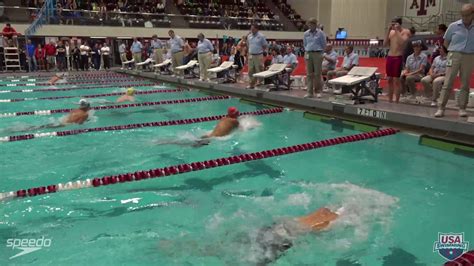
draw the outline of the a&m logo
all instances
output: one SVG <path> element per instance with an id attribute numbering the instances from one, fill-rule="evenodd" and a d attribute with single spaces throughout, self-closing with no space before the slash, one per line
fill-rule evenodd
<path id="1" fill-rule="evenodd" d="M 443 3 L 443 0 L 405 0 L 405 16 L 414 17 L 427 17 L 432 16 L 439 15 L 441 11 L 441 7 Z"/>
<path id="2" fill-rule="evenodd" d="M 469 242 L 464 241 L 464 233 L 438 233 L 438 241 L 435 241 L 434 244 L 433 252 L 437 252 L 444 258 L 449 261 L 454 260 L 459 257 L 468 250 Z"/>

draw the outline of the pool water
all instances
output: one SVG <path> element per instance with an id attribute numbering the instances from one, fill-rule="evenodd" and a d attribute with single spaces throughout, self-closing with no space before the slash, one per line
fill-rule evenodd
<path id="1" fill-rule="evenodd" d="M 474 198 L 473 159 L 419 145 L 417 135 L 400 134 L 260 160 L 149 180 L 14 199 L 0 203 L 0 264 L 81 265 L 255 265 L 265 256 L 255 243 L 258 230 L 275 222 L 307 214 L 321 207 L 344 210 L 341 216 L 327 231 L 302 235 L 295 239 L 292 247 L 272 264 L 280 265 L 440 265 L 445 261 L 432 249 L 439 232 L 464 232 L 465 241 L 474 241 Z M 286 110 L 280 113 L 242 119 L 246 127 L 227 137 L 198 148 L 185 145 L 164 144 L 171 140 L 191 140 L 211 130 L 216 122 L 207 122 L 176 126 L 143 128 L 132 130 L 97 132 L 65 137 L 56 137 L 0 143 L 0 192 L 67 182 L 218 158 L 360 133 L 354 130 L 303 118 L 303 112 Z M 62 130 L 191 118 L 224 114 L 229 106 L 236 106 L 242 112 L 266 109 L 264 105 L 249 105 L 232 98 L 217 101 L 100 111 L 96 111 L 88 122 L 82 125 L 68 126 Z M 0 136 L 27 134 L 23 130 L 30 125 L 40 125 L 59 120 L 64 114 L 48 116 L 27 116 L 0 118 Z M 79 98 L 0 103 L 0 113 L 65 108 L 72 108 Z M 9 259 L 21 251 L 4 245 L 10 238 L 38 239 L 42 237 L 52 239 L 50 246 L 23 256 Z M 192 91 L 139 95 L 140 102 L 208 96 L 202 92 Z M 41 93 L 41 97 L 90 94 L 125 91 L 125 84 L 116 83 L 116 87 L 91 90 Z M 2 93 L 0 99 L 21 98 L 27 93 Z M 162 84 L 157 87 L 137 87 L 138 90 L 171 89 L 172 85 Z M 111 101 L 115 97 L 101 97 Z"/>

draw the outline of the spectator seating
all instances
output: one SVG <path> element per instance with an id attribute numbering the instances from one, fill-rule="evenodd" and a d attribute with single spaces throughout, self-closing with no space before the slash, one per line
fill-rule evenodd
<path id="1" fill-rule="evenodd" d="M 287 16 L 289 20 L 293 22 L 293 23 L 300 31 L 304 31 L 308 28 L 306 28 L 306 23 L 298 13 L 288 4 L 286 0 L 272 0 L 277 7 Z"/>

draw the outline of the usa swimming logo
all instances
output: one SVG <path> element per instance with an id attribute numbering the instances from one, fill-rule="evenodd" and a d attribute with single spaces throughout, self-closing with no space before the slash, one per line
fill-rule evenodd
<path id="1" fill-rule="evenodd" d="M 438 241 L 434 241 L 434 247 L 433 252 L 437 252 L 444 258 L 449 261 L 454 260 L 462 255 L 467 251 L 469 246 L 469 242 L 464 241 L 464 233 L 438 233 Z"/>

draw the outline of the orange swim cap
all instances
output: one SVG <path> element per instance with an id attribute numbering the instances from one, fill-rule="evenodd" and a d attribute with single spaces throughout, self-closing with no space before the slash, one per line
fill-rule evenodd
<path id="1" fill-rule="evenodd" d="M 229 106 L 227 115 L 232 118 L 237 118 L 239 116 L 239 112 L 237 108 L 235 107 L 230 107 Z"/>

